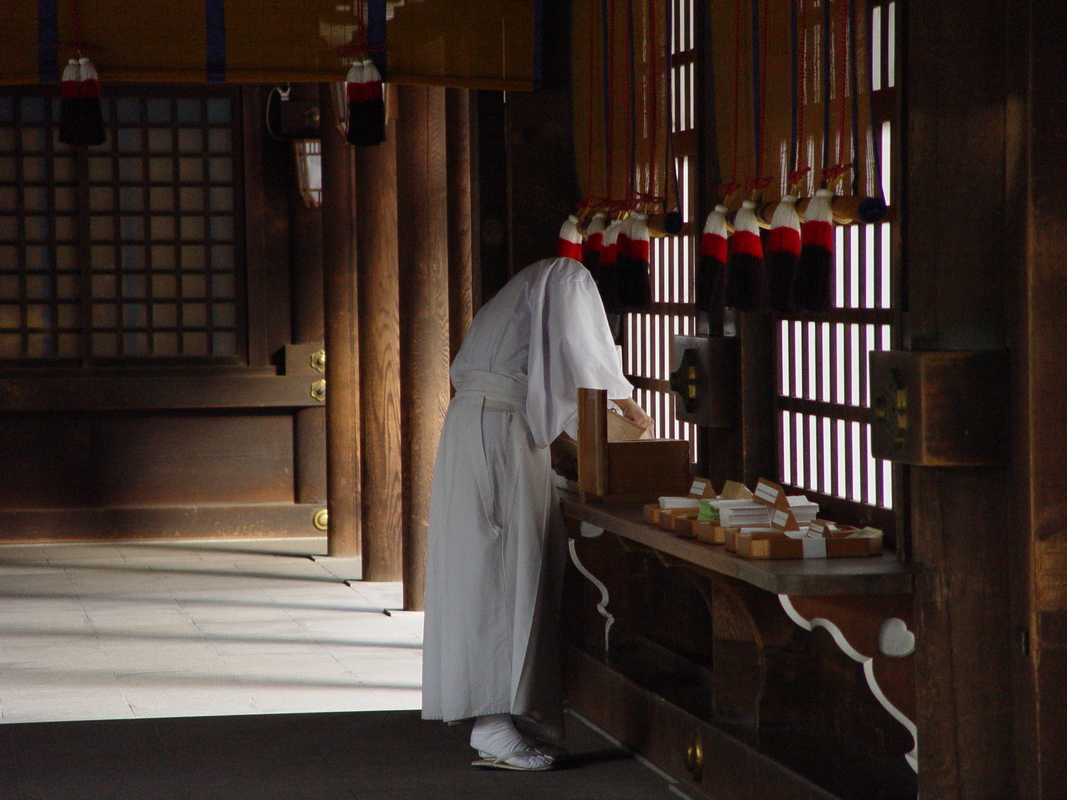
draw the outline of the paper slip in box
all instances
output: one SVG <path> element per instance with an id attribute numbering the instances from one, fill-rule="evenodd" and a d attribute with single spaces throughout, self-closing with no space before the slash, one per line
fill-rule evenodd
<path id="1" fill-rule="evenodd" d="M 642 511 L 642 517 L 645 522 L 669 530 L 677 532 L 677 527 L 674 518 L 678 516 L 696 516 L 699 506 L 699 500 L 716 497 L 716 493 L 709 480 L 702 478 L 696 478 L 693 482 L 688 495 L 676 497 L 666 496 L 659 498 L 659 502 L 644 505 Z"/>
<path id="2" fill-rule="evenodd" d="M 831 521 L 816 519 L 808 527 L 808 536 L 815 538 L 846 538 L 860 535 L 869 536 L 881 536 L 883 531 L 869 526 L 861 528 L 849 525 L 837 523 Z"/>
<path id="3" fill-rule="evenodd" d="M 801 527 L 806 526 L 810 523 L 817 517 L 819 509 L 817 504 L 808 500 L 805 496 L 800 495 L 787 496 L 790 510 Z"/>
<path id="4" fill-rule="evenodd" d="M 770 509 L 764 504 L 750 500 L 738 500 L 734 501 L 716 501 L 720 523 L 724 526 L 731 527 L 764 526 L 770 523 Z"/>
<path id="5" fill-rule="evenodd" d="M 693 520 L 689 523 L 693 534 L 698 540 L 709 544 L 724 545 L 726 540 L 727 531 L 732 531 L 736 533 L 741 528 L 726 528 L 717 522 L 701 520 Z"/>
<path id="6" fill-rule="evenodd" d="M 661 529 L 673 532 L 680 536 L 689 536 L 689 528 L 685 523 L 690 519 L 695 519 L 698 511 L 698 508 L 687 508 L 665 509 L 661 508 L 658 515 L 658 524 Z"/>
<path id="7" fill-rule="evenodd" d="M 781 532 L 769 527 L 740 528 L 734 527 L 727 527 L 722 529 L 723 531 L 724 545 L 727 551 L 733 552 L 737 552 L 738 541 L 742 535 L 746 535 L 754 537 L 768 537 L 782 535 Z"/>

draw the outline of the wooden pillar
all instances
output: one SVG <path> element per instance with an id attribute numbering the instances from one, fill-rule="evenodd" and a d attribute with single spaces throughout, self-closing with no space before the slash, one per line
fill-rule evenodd
<path id="1" fill-rule="evenodd" d="M 401 579 L 402 475 L 401 458 L 399 320 L 396 142 L 395 123 L 388 122 L 385 142 L 374 146 L 355 148 L 357 196 L 362 199 L 357 224 L 360 295 L 359 313 L 363 447 L 363 499 L 362 578 L 368 581 L 393 581 Z"/>
<path id="2" fill-rule="evenodd" d="M 964 6 L 948 2 L 907 4 L 903 41 L 905 125 L 901 132 L 907 161 L 900 200 L 905 297 L 904 346 L 912 350 L 980 350 L 1006 347 L 1009 321 L 1019 313 L 1018 275 L 1025 247 L 1025 204 L 1017 195 L 1025 179 L 1008 155 L 1009 111 L 1017 101 L 1009 87 L 1011 53 L 1004 30 L 1010 15 L 1000 0 L 976 0 Z M 907 467 L 912 555 L 917 571 L 915 595 L 918 747 L 920 796 L 959 800 L 1035 797 L 1017 786 L 1017 765 L 1031 757 L 1013 748 L 1012 664 L 1017 650 L 1009 566 L 1026 546 L 1026 526 L 1017 512 L 1025 466 L 1021 469 Z M 1007 375 L 1002 384 L 989 386 L 990 392 L 1010 392 Z"/>
<path id="3" fill-rule="evenodd" d="M 442 88 L 398 86 L 397 161 L 398 182 L 405 188 L 399 202 L 404 229 L 400 247 L 402 346 L 403 425 L 405 446 L 404 607 L 410 611 L 423 608 L 426 536 L 436 446 L 449 397 L 448 230 L 445 141 L 445 94 Z"/>
<path id="4" fill-rule="evenodd" d="M 304 200 L 295 177 L 290 192 L 290 243 L 292 326 L 292 341 L 297 344 L 324 340 L 324 334 L 322 207 L 309 207 Z M 297 410 L 294 415 L 294 495 L 297 503 L 320 504 L 326 502 L 327 494 L 326 474 L 325 407 L 310 407 Z M 295 98 L 319 102 L 319 84 L 299 84 L 292 89 Z"/>
<path id="5" fill-rule="evenodd" d="M 355 196 L 351 148 L 337 133 L 331 97 L 332 86 L 320 83 L 320 107 L 322 130 L 322 221 L 326 360 L 326 444 L 328 508 L 328 554 L 336 556 L 356 556 L 360 554 L 360 467 L 359 366 L 355 256 Z"/>
<path id="6" fill-rule="evenodd" d="M 1063 795 L 1067 786 L 1067 514 L 1067 448 L 1062 431 L 1067 430 L 1067 329 L 1063 319 L 1067 299 L 1062 236 L 1067 222 L 1067 190 L 1062 179 L 1067 158 L 1067 123 L 1063 114 L 1063 68 L 1050 68 L 1067 58 L 1067 8 L 1061 3 L 1011 3 L 1009 11 L 1016 37 L 1009 41 L 1009 52 L 1021 54 L 1017 96 L 1025 97 L 1026 105 L 1009 104 L 1009 137 L 1008 164 L 1029 164 L 1028 174 L 1012 173 L 1017 193 L 1018 227 L 1027 232 L 1026 265 L 1021 282 L 1026 293 L 1026 312 L 1020 315 L 1015 339 L 1026 352 L 1017 359 L 1017 393 L 1025 410 L 1016 421 L 1026 463 L 1017 460 L 1012 466 L 1027 477 L 1025 494 L 1029 499 L 1029 541 L 1013 572 L 1016 597 L 1022 598 L 1016 633 L 1017 674 L 1015 702 L 1017 710 L 1015 752 L 1029 756 L 1019 770 L 1022 795 L 1043 800 Z"/>
<path id="7" fill-rule="evenodd" d="M 450 360 L 454 358 L 472 321 L 473 311 L 473 215 L 471 139 L 471 91 L 462 89 L 445 89 L 448 234 L 448 279 Z"/>

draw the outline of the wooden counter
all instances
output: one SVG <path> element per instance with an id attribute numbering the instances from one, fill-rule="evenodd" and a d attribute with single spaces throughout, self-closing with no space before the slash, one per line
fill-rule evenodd
<path id="1" fill-rule="evenodd" d="M 701 569 L 739 579 L 774 594 L 796 596 L 908 594 L 912 591 L 913 573 L 898 563 L 893 553 L 861 558 L 773 560 L 756 560 L 739 557 L 720 546 L 680 537 L 644 522 L 639 505 L 582 502 L 579 495 L 561 491 L 563 512 L 567 516 L 605 530 Z"/>

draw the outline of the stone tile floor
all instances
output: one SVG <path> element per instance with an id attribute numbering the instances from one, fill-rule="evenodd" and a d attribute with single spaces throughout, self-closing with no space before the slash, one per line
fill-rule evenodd
<path id="1" fill-rule="evenodd" d="M 428 798 L 563 800 L 666 800 L 685 796 L 679 787 L 573 717 L 568 717 L 568 740 L 574 757 L 569 768 L 548 773 L 487 772 L 471 768 L 466 728 L 419 720 L 422 614 L 401 611 L 401 584 L 359 582 L 359 560 L 327 557 L 325 539 L 292 539 L 20 545 L 0 545 L 0 723 L 0 800 L 207 800 L 357 798 L 361 800 Z"/>
<path id="2" fill-rule="evenodd" d="M 0 546 L 0 722 L 20 722 L 296 712 L 416 709 L 420 706 L 422 613 L 403 611 L 400 583 L 359 583 L 359 560 L 325 557 L 325 539 L 274 539 L 205 542 L 14 545 Z"/>

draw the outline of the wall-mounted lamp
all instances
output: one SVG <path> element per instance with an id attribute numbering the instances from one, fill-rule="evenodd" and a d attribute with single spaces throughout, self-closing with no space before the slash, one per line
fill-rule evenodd
<path id="1" fill-rule="evenodd" d="M 298 139 L 293 141 L 294 153 L 300 193 L 306 205 L 311 208 L 321 206 L 322 195 L 321 142 L 317 139 Z"/>

